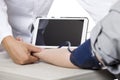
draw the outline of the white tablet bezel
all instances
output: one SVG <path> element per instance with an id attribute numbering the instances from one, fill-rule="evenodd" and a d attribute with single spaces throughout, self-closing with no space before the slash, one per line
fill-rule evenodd
<path id="1" fill-rule="evenodd" d="M 83 28 L 82 33 L 81 41 L 79 42 L 83 43 L 87 38 L 88 27 L 88 23 L 89 21 L 87 17 L 62 17 L 58 18 L 37 18 L 35 22 L 33 23 L 34 27 L 33 35 L 32 40 L 32 44 L 36 46 L 38 45 L 35 45 L 36 41 L 37 34 L 38 30 L 39 22 L 40 19 L 55 19 L 53 20 L 57 19 L 55 20 L 63 19 L 61 20 L 66 19 L 70 20 L 68 19 L 80 20 L 84 20 Z M 40 47 L 45 48 L 56 48 L 59 46 L 45 46 L 41 45 L 41 47 L 39 44 Z M 71 46 L 72 48 L 76 48 L 78 46 Z M 62 48 L 67 48 L 65 46 Z"/>

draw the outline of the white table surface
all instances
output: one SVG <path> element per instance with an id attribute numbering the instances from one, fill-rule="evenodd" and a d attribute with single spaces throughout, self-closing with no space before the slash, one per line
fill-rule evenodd
<path id="1" fill-rule="evenodd" d="M 110 75 L 106 72 L 96 71 L 89 70 L 77 69 L 73 69 L 63 68 L 51 65 L 43 62 L 39 62 L 34 64 L 26 65 L 18 65 L 12 62 L 12 61 L 9 57 L 6 52 L 2 52 L 1 54 L 0 52 L 0 80 L 113 80 Z"/>

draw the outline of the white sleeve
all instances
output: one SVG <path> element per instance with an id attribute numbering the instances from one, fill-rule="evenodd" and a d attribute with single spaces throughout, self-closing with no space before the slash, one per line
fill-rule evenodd
<path id="1" fill-rule="evenodd" d="M 7 6 L 4 0 L 0 0 L 0 45 L 2 41 L 6 36 L 12 35 L 12 30 L 10 25 L 8 21 L 7 8 Z"/>

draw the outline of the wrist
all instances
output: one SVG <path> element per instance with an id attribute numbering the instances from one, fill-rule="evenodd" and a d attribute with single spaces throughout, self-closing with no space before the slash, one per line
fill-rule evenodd
<path id="1" fill-rule="evenodd" d="M 7 47 L 14 42 L 15 42 L 15 41 L 14 37 L 10 36 L 5 37 L 2 41 L 2 45 L 5 49 Z"/>

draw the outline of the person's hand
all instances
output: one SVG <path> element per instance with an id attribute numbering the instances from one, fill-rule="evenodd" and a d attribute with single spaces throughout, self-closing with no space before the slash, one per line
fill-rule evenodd
<path id="1" fill-rule="evenodd" d="M 14 62 L 18 64 L 28 64 L 33 63 L 39 60 L 38 58 L 32 55 L 33 54 L 41 51 L 41 49 L 32 45 L 26 43 L 22 41 L 14 39 L 12 36 L 7 36 L 7 37 L 3 39 L 2 44 L 3 46 L 6 50 Z"/>

